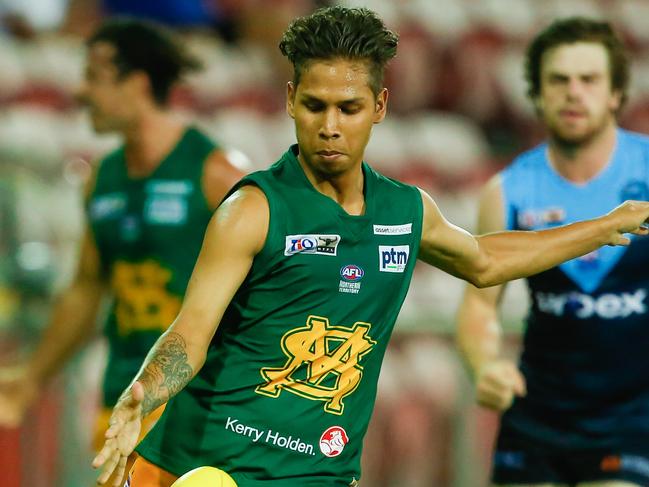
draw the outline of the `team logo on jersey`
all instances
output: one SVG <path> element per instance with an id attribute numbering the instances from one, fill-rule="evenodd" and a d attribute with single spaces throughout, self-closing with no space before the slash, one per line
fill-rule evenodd
<path id="1" fill-rule="evenodd" d="M 324 401 L 324 412 L 339 415 L 344 413 L 344 398 L 356 390 L 363 376 L 363 367 L 360 363 L 364 355 L 370 352 L 377 343 L 369 335 L 371 324 L 357 321 L 352 327 L 334 326 L 329 324 L 328 318 L 311 315 L 306 319 L 306 325 L 289 331 L 282 337 L 281 344 L 282 350 L 288 358 L 283 367 L 264 367 L 260 371 L 265 383 L 256 388 L 257 393 L 271 397 L 278 397 L 283 390 L 311 400 Z"/>
<path id="2" fill-rule="evenodd" d="M 361 281 L 364 275 L 364 271 L 361 267 L 351 264 L 342 267 L 340 271 L 341 280 L 339 282 L 339 292 L 350 294 L 359 294 L 361 286 Z"/>
<path id="3" fill-rule="evenodd" d="M 405 271 L 408 262 L 409 254 L 409 245 L 400 245 L 396 246 L 378 246 L 379 260 L 379 269 L 381 272 L 402 273 Z"/>
<path id="4" fill-rule="evenodd" d="M 373 225 L 373 233 L 376 235 L 404 235 L 412 233 L 412 222 L 407 224 L 395 225 Z"/>
<path id="5" fill-rule="evenodd" d="M 326 235 L 312 234 L 310 235 L 289 235 L 285 237 L 285 249 L 284 256 L 290 256 L 296 254 L 309 254 L 328 255 L 335 256 L 337 253 L 337 247 L 341 239 L 340 235 Z"/>
<path id="6" fill-rule="evenodd" d="M 113 267 L 111 283 L 115 298 L 115 314 L 119 336 L 125 336 L 138 331 L 155 331 L 162 332 L 172 323 L 180 308 L 181 304 L 181 299 L 167 290 L 167 286 L 172 277 L 172 272 L 154 260 L 149 260 L 142 262 L 116 261 Z"/>
<path id="7" fill-rule="evenodd" d="M 320 449 L 323 454 L 328 457 L 336 457 L 342 452 L 345 446 L 349 441 L 346 431 L 341 426 L 332 426 L 323 432 L 320 438 L 319 443 Z"/>
<path id="8" fill-rule="evenodd" d="M 639 180 L 634 180 L 626 184 L 621 191 L 620 196 L 621 201 L 632 200 L 638 200 L 645 201 L 649 200 L 649 187 L 645 181 Z"/>
<path id="9" fill-rule="evenodd" d="M 340 275 L 343 280 L 350 282 L 355 282 L 359 281 L 363 278 L 364 274 L 364 270 L 360 267 L 352 264 L 353 265 L 347 265 L 342 267 L 340 271 Z"/>

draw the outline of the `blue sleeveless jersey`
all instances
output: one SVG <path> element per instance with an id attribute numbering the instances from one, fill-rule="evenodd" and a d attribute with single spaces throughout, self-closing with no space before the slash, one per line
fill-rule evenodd
<path id="1" fill-rule="evenodd" d="M 532 304 L 527 320 L 521 364 L 528 386 L 528 396 L 518 400 L 502 418 L 501 435 L 519 435 L 543 445 L 570 448 L 603 448 L 649 444 L 649 311 L 649 237 L 634 237 L 630 247 L 606 247 L 527 279 Z M 545 229 L 603 215 L 626 199 L 649 200 L 649 138 L 618 129 L 616 147 L 609 163 L 600 173 L 586 184 L 575 184 L 563 178 L 549 164 L 545 143 L 520 156 L 501 174 L 507 228 L 520 230 Z"/>

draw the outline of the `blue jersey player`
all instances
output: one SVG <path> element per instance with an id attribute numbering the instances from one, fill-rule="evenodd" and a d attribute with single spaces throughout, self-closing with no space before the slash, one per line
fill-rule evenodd
<path id="1" fill-rule="evenodd" d="M 649 312 L 649 241 L 634 238 L 629 247 L 606 247 L 528 278 L 531 302 L 519 365 L 501 356 L 497 307 L 504 286 L 482 289 L 467 287 L 458 317 L 458 344 L 474 375 L 478 403 L 503 413 L 494 459 L 492 481 L 496 485 L 604 487 L 649 486 Z M 479 234 L 500 230 L 537 230 L 595 217 L 627 199 L 649 200 L 649 138 L 618 128 L 615 117 L 625 100 L 628 81 L 628 65 L 624 47 L 608 23 L 579 18 L 557 20 L 534 39 L 527 50 L 526 71 L 530 97 L 548 133 L 547 142 L 523 154 L 488 183 L 480 201 Z"/>

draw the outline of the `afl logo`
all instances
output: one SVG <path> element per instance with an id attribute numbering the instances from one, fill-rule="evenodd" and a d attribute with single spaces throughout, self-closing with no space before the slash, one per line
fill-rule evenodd
<path id="1" fill-rule="evenodd" d="M 360 267 L 355 265 L 347 265 L 342 267 L 340 271 L 341 278 L 346 281 L 351 282 L 355 282 L 359 281 L 363 278 L 364 274 L 364 270 Z"/>
<path id="2" fill-rule="evenodd" d="M 336 457 L 342 452 L 345 446 L 349 441 L 346 431 L 341 426 L 332 426 L 323 433 L 319 441 L 320 450 L 326 457 Z"/>

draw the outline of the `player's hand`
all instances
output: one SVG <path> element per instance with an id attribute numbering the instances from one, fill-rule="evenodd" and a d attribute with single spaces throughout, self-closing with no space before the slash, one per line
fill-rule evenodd
<path id="1" fill-rule="evenodd" d="M 615 230 L 607 245 L 629 245 L 630 239 L 623 234 L 630 233 L 638 235 L 645 235 L 649 234 L 649 230 L 647 226 L 649 223 L 649 202 L 629 200 L 623 203 L 608 213 L 606 217 L 610 219 L 614 222 Z"/>
<path id="2" fill-rule="evenodd" d="M 9 428 L 15 428 L 20 426 L 29 408 L 35 400 L 38 395 L 40 387 L 38 382 L 30 376 L 26 367 L 22 366 L 17 367 L 0 367 L 0 427 Z"/>
<path id="3" fill-rule="evenodd" d="M 97 481 L 98 485 L 104 485 L 110 478 L 115 473 L 113 487 L 121 487 L 121 480 L 124 475 L 128 457 L 134 451 L 141 430 L 142 414 L 142 402 L 144 398 L 144 391 L 141 383 L 135 382 L 128 393 L 122 396 L 114 408 L 109 423 L 109 427 L 105 434 L 106 439 L 103 447 L 92 463 L 93 467 L 102 469 Z"/>
<path id="4" fill-rule="evenodd" d="M 478 403 L 483 406 L 500 412 L 508 409 L 511 405 L 515 396 L 521 397 L 526 395 L 526 383 L 524 377 L 518 368 L 513 362 L 503 359 L 496 359 L 485 364 L 481 367 L 476 376 L 476 398 Z"/>

